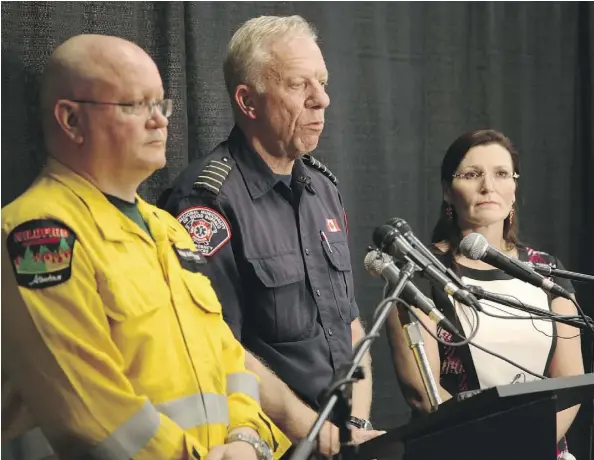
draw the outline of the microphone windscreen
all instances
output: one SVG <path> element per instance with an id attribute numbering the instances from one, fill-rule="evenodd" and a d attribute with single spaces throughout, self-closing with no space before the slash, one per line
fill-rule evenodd
<path id="1" fill-rule="evenodd" d="M 375 276 L 381 276 L 382 271 L 385 266 L 391 262 L 391 257 L 388 255 L 378 250 L 373 250 L 368 252 L 364 260 L 364 266 L 366 270 L 370 273 Z"/>
<path id="2" fill-rule="evenodd" d="M 484 255 L 488 249 L 489 245 L 485 237 L 478 233 L 471 233 L 461 240 L 459 247 L 460 251 L 465 257 L 474 260 L 481 260 Z"/>
<path id="3" fill-rule="evenodd" d="M 388 237 L 392 232 L 394 237 L 397 235 L 397 231 L 389 225 L 383 225 L 378 227 L 374 230 L 373 237 L 373 241 L 376 246 L 381 249 L 384 249 L 385 247 L 393 242 L 393 238 Z"/>
<path id="4" fill-rule="evenodd" d="M 412 229 L 408 223 L 403 219 L 395 217 L 388 219 L 387 224 L 397 229 L 400 233 L 404 235 L 408 233 L 412 233 Z"/>

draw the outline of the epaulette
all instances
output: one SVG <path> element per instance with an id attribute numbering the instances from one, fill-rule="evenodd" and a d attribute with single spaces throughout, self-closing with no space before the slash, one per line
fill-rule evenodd
<path id="1" fill-rule="evenodd" d="M 233 162 L 226 156 L 219 159 L 214 159 L 209 161 L 196 179 L 193 186 L 195 188 L 203 188 L 217 195 L 220 193 L 220 190 L 233 167 Z"/>
<path id="2" fill-rule="evenodd" d="M 307 165 L 312 167 L 320 171 L 324 175 L 329 178 L 331 182 L 338 186 L 338 181 L 335 175 L 323 164 L 318 160 L 307 154 L 302 157 L 303 162 Z"/>

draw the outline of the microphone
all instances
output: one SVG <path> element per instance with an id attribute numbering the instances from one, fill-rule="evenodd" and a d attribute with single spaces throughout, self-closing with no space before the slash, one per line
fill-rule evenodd
<path id="1" fill-rule="evenodd" d="M 405 285 L 400 297 L 411 305 L 417 307 L 427 315 L 439 326 L 450 333 L 459 336 L 460 334 L 456 327 L 436 308 L 433 302 L 429 299 L 409 280 Z M 373 250 L 368 252 L 364 260 L 364 264 L 365 268 L 370 274 L 384 278 L 390 285 L 395 285 L 399 282 L 400 271 L 396 266 L 390 256 L 377 250 Z"/>
<path id="2" fill-rule="evenodd" d="M 468 291 L 465 287 L 461 288 L 457 286 L 439 270 L 432 265 L 424 256 L 414 249 L 396 229 L 389 225 L 382 225 L 374 230 L 373 239 L 375 245 L 383 251 L 397 258 L 404 258 L 413 262 L 420 268 L 424 276 L 441 289 L 458 301 L 479 311 L 483 310 L 477 298 Z"/>
<path id="3" fill-rule="evenodd" d="M 412 247 L 418 251 L 436 267 L 445 273 L 459 285 L 463 289 L 465 285 L 455 272 L 450 268 L 445 267 L 441 261 L 414 235 L 412 229 L 406 221 L 400 218 L 394 217 L 388 220 L 387 224 L 397 229 L 404 238 L 409 242 Z"/>
<path id="4" fill-rule="evenodd" d="M 462 254 L 472 260 L 482 260 L 487 263 L 522 281 L 526 282 L 558 296 L 571 300 L 570 294 L 564 289 L 549 279 L 541 275 L 523 263 L 504 254 L 495 248 L 489 245 L 485 237 L 478 233 L 473 233 L 468 235 L 460 242 L 459 249 Z"/>

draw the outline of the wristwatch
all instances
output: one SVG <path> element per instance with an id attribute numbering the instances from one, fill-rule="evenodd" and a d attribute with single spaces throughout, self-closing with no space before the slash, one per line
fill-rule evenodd
<path id="1" fill-rule="evenodd" d="M 225 444 L 228 444 L 232 442 L 241 441 L 248 443 L 255 449 L 257 456 L 257 460 L 272 460 L 273 456 L 270 447 L 262 440 L 256 437 L 252 436 L 243 433 L 237 432 L 239 433 L 233 433 L 227 436 L 225 440 Z"/>
<path id="2" fill-rule="evenodd" d="M 355 427 L 360 429 L 369 430 L 373 430 L 373 427 L 370 421 L 368 420 L 363 419 L 351 416 L 349 419 L 349 423 Z"/>

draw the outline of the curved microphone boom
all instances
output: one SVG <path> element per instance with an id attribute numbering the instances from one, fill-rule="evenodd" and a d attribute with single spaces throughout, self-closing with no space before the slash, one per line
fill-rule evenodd
<path id="1" fill-rule="evenodd" d="M 548 277 L 553 276 L 559 278 L 564 278 L 580 282 L 594 281 L 594 276 L 586 274 L 578 273 L 559 269 L 554 266 L 549 264 L 537 263 L 533 263 L 527 262 L 526 265 L 531 268 L 538 273 L 544 276 Z"/>
<path id="2" fill-rule="evenodd" d="M 407 314 L 401 324 L 402 329 L 406 339 L 407 344 L 411 351 L 413 356 L 429 401 L 431 406 L 431 412 L 437 410 L 442 401 L 436 381 L 433 375 L 429 361 L 424 346 L 424 339 L 418 321 L 414 320 Z M 389 285 L 393 287 L 393 292 L 392 296 L 402 296 L 406 290 L 410 295 L 411 289 L 414 285 L 410 282 L 410 278 L 414 272 L 414 262 L 408 260 L 401 273 L 396 268 L 390 257 L 378 251 L 372 251 L 365 257 L 365 267 L 373 273 L 377 273 L 381 276 L 388 280 Z M 422 300 L 419 304 L 426 304 Z M 435 307 L 429 306 L 429 310 Z M 420 297 L 423 297 L 419 291 Z M 397 283 L 393 283 L 395 279 Z M 389 296 L 384 302 L 390 298 Z"/>
<path id="3" fill-rule="evenodd" d="M 374 230 L 373 239 L 375 245 L 383 251 L 399 259 L 403 258 L 411 261 L 420 268 L 424 276 L 435 285 L 442 289 L 456 300 L 479 311 L 483 310 L 477 298 L 464 287 L 459 287 L 453 282 L 418 251 L 414 249 L 400 233 L 393 227 L 389 225 L 382 225 Z"/>
<path id="4" fill-rule="evenodd" d="M 440 327 L 454 335 L 460 336 L 459 331 L 455 327 L 435 306 L 433 302 L 429 299 L 409 280 L 405 285 L 400 297 L 412 306 L 417 307 L 433 320 Z M 390 256 L 377 250 L 372 250 L 365 256 L 364 263 L 365 268 L 370 274 L 384 278 L 390 286 L 395 286 L 399 282 L 400 271 L 396 266 Z"/>
<path id="5" fill-rule="evenodd" d="M 525 264 L 518 260 L 511 258 L 490 245 L 484 236 L 478 233 L 473 233 L 468 235 L 460 242 L 459 249 L 462 254 L 472 260 L 481 260 L 493 266 L 518 279 L 543 289 L 548 292 L 572 301 L 571 294 L 551 280 L 541 275 Z"/>

